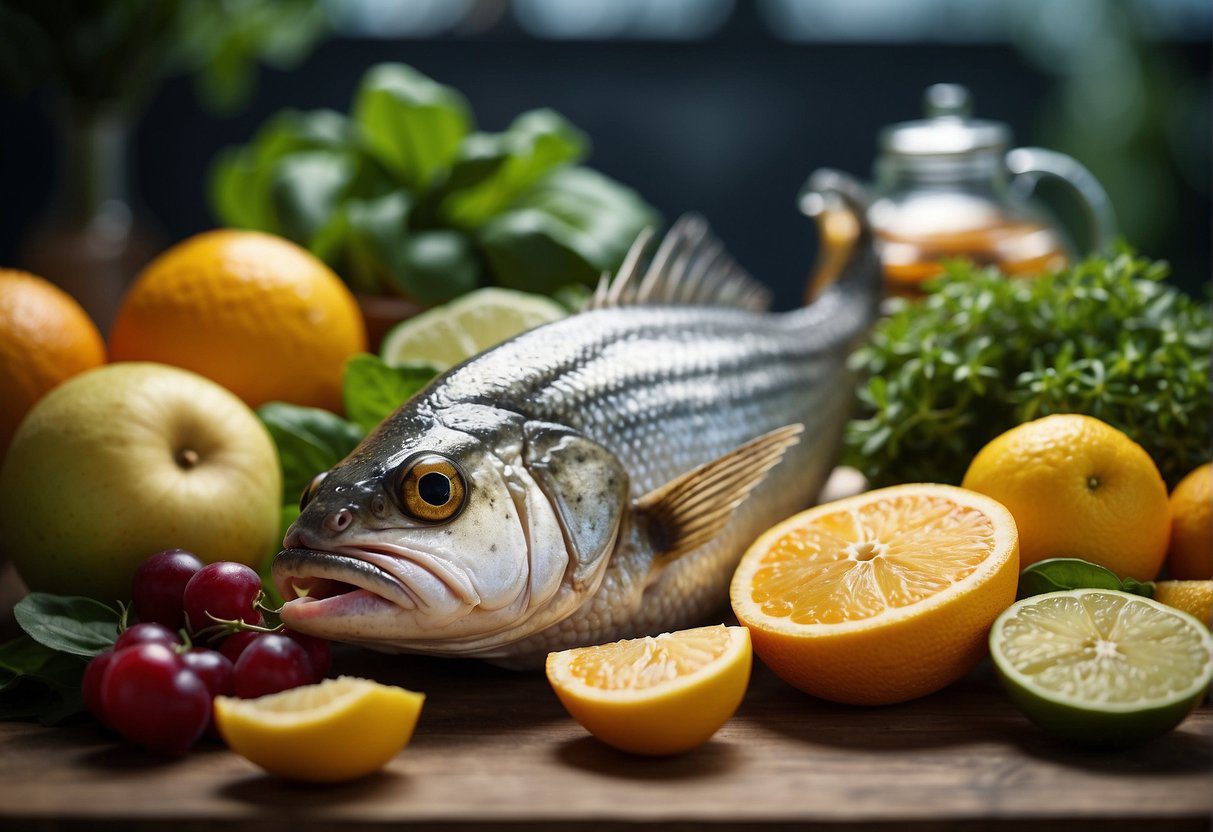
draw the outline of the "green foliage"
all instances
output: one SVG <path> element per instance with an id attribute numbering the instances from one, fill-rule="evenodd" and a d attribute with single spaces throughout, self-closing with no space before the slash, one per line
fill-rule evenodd
<path id="1" fill-rule="evenodd" d="M 0 83 L 11 90 L 27 91 L 46 78 L 53 78 L 78 102 L 110 104 L 146 95 L 165 76 L 179 72 L 192 74 L 201 99 L 217 110 L 230 110 L 248 98 L 258 61 L 280 68 L 291 67 L 302 59 L 328 27 L 319 0 L 66 0 L 8 0 L 0 6 Z"/>
<path id="2" fill-rule="evenodd" d="M 486 283 L 550 293 L 571 283 L 592 284 L 603 271 L 616 268 L 638 233 L 657 219 L 653 210 L 631 190 L 591 170 L 576 166 L 589 152 L 588 138 L 558 114 L 546 108 L 523 113 L 502 133 L 476 132 L 469 105 L 460 93 L 400 64 L 381 64 L 364 74 L 349 116 L 331 111 L 283 112 L 267 121 L 247 145 L 224 151 L 211 173 L 210 194 L 214 211 L 223 224 L 269 231 L 297 241 L 331 264 L 352 288 L 366 292 L 394 292 L 427 304 L 444 302 Z"/>
<path id="3" fill-rule="evenodd" d="M 343 377 L 343 398 L 349 421 L 325 410 L 272 401 L 256 411 L 275 442 L 283 476 L 284 530 L 298 513 L 296 506 L 300 496 L 316 475 L 333 467 L 352 451 L 366 434 L 410 398 L 426 386 L 437 374 L 436 368 L 429 364 L 414 362 L 390 367 L 375 355 L 361 354 L 351 358 L 346 364 Z"/>
<path id="4" fill-rule="evenodd" d="M 1139 581 L 1131 577 L 1121 579 L 1113 572 L 1102 566 L 1078 558 L 1052 558 L 1035 563 L 1023 569 L 1019 577 L 1017 599 L 1053 592 L 1089 588 L 1117 590 L 1152 598 L 1154 594 L 1154 583 Z"/>
<path id="5" fill-rule="evenodd" d="M 1169 485 L 1209 458 L 1209 439 L 1213 424 L 1210 397 L 1210 352 L 1213 347 L 1213 327 L 1208 309 L 1162 282 L 1167 267 L 1123 251 L 1109 259 L 1092 258 L 1058 274 L 1031 280 L 1010 280 L 994 272 L 959 263 L 927 287 L 927 296 L 919 303 L 904 303 L 874 329 L 870 342 L 852 357 L 852 366 L 869 377 L 859 390 L 861 414 L 848 425 L 846 458 L 878 485 L 910 481 L 959 482 L 973 456 L 990 440 L 1015 425 L 1053 413 L 1076 412 L 1096 417 L 1127 433 L 1150 453 Z"/>
<path id="6" fill-rule="evenodd" d="M 13 611 L 18 624 L 35 641 L 52 650 L 89 658 L 112 646 L 118 634 L 120 613 L 94 599 L 31 592 L 16 604 Z"/>

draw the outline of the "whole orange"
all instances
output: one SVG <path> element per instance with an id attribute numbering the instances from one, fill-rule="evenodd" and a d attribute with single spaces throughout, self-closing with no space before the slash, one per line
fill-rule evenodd
<path id="1" fill-rule="evenodd" d="M 1078 414 L 1056 414 L 1019 425 L 993 439 L 972 459 L 962 485 L 991 497 L 1009 509 L 1018 527 L 1021 567 L 1047 558 L 1074 557 L 1097 563 L 1122 576 L 1151 581 L 1160 570 L 1166 552 L 1170 530 L 1170 514 L 1165 483 L 1149 454 L 1124 433 L 1098 419 Z"/>
<path id="2" fill-rule="evenodd" d="M 123 300 L 109 341 L 112 360 L 148 360 L 180 366 L 219 382 L 254 407 L 272 399 L 340 411 L 342 369 L 349 356 L 366 349 L 365 328 L 355 299 L 336 274 L 315 256 L 290 241 L 262 232 L 222 229 L 196 235 L 164 252 L 144 269 Z"/>
<path id="3" fill-rule="evenodd" d="M 1196 468 L 1181 480 L 1170 496 L 1172 522 L 1170 543 L 1166 562 L 1169 576 L 1174 579 L 1213 579 L 1213 463 L 1207 463 Z"/>
<path id="4" fill-rule="evenodd" d="M 40 398 L 61 382 L 78 373 L 105 363 L 105 347 L 99 332 L 87 314 L 71 296 L 44 279 L 22 271 L 0 269 L 0 420 L 0 458 L 2 458 L 22 418 Z"/>

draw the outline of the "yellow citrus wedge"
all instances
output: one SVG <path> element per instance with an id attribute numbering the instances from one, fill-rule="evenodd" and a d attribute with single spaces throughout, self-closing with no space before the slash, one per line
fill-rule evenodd
<path id="1" fill-rule="evenodd" d="M 747 688 L 752 662 L 750 635 L 744 627 L 717 625 L 551 653 L 546 664 L 547 678 L 567 711 L 596 738 L 618 749 L 643 755 L 667 755 L 687 752 L 705 743 L 736 711 Z"/>
<path id="2" fill-rule="evenodd" d="M 219 696 L 214 701 L 214 715 L 219 732 L 232 750 L 271 773 L 291 779 L 313 782 L 339 782 L 363 777 L 381 768 L 409 742 L 425 699 L 423 694 L 366 680 L 345 676 L 250 700 Z"/>
<path id="3" fill-rule="evenodd" d="M 744 555 L 731 583 L 731 602 L 738 619 L 751 630 L 755 651 L 772 670 L 795 687 L 821 698 L 852 704 L 874 705 L 900 702 L 931 693 L 961 678 L 984 656 L 989 625 L 1015 600 L 1018 568 L 1018 540 L 1014 520 L 1005 508 L 990 498 L 952 486 L 913 484 L 882 489 L 813 508 L 784 521 L 760 537 Z"/>

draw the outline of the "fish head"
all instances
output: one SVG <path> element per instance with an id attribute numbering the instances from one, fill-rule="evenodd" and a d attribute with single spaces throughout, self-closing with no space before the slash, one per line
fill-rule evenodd
<path id="1" fill-rule="evenodd" d="M 492 407 L 466 405 L 425 413 L 398 412 L 375 431 L 345 460 L 313 481 L 303 498 L 301 515 L 289 529 L 273 567 L 274 583 L 286 600 L 281 616 L 286 626 L 308 634 L 382 649 L 441 654 L 491 656 L 508 645 L 568 616 L 597 589 L 627 507 L 627 478 L 614 455 L 562 426 L 531 422 Z"/>

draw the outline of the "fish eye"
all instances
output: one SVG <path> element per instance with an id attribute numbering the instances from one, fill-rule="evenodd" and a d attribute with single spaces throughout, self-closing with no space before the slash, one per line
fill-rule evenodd
<path id="1" fill-rule="evenodd" d="M 463 506 L 465 495 L 465 484 L 461 473 L 454 463 L 445 457 L 434 454 L 426 454 L 406 463 L 399 490 L 402 506 L 407 514 L 419 520 L 430 522 L 441 522 L 453 518 Z"/>
<path id="2" fill-rule="evenodd" d="M 314 497 L 318 487 L 327 475 L 327 471 L 316 475 L 302 492 L 299 505 L 301 512 Z"/>

